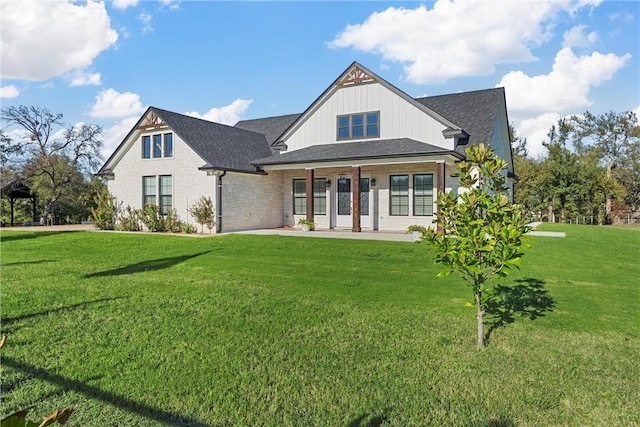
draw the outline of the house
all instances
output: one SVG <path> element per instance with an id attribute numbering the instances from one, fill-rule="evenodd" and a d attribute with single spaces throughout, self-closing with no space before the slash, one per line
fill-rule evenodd
<path id="1" fill-rule="evenodd" d="M 234 126 L 226 126 L 150 106 L 97 174 L 107 179 L 109 191 L 123 204 L 139 209 L 149 203 L 158 205 L 163 213 L 172 207 L 183 221 L 193 222 L 187 209 L 202 196 L 209 196 L 216 202 L 217 232 L 295 226 L 300 218 L 312 218 L 320 229 L 346 228 L 356 232 L 363 230 L 404 230 L 411 224 L 432 225 L 438 190 L 459 191 L 457 179 L 451 176 L 457 162 L 464 160 L 466 147 L 482 142 L 491 145 L 498 155 L 508 162 L 508 175 L 514 176 L 504 88 L 499 88 L 437 96 L 413 98 L 355 61 L 302 113 L 282 116 L 240 121 Z"/>

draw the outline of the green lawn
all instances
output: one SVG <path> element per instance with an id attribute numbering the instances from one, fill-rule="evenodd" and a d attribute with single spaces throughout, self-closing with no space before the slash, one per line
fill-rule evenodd
<path id="1" fill-rule="evenodd" d="M 10 336 L 1 356 L 1 416 L 29 406 L 34 420 L 62 406 L 78 405 L 68 425 L 315 426 L 443 425 L 460 426 L 639 426 L 640 331 L 640 231 L 602 227 L 545 225 L 542 229 L 568 232 L 566 238 L 533 237 L 522 270 L 506 279 L 502 305 L 493 320 L 488 348 L 478 351 L 475 345 L 475 309 L 464 307 L 473 295 L 456 277 L 438 278 L 426 244 L 268 236 L 232 235 L 202 239 L 177 236 L 80 232 L 57 233 L 1 231 L 1 297 L 2 333 Z"/>

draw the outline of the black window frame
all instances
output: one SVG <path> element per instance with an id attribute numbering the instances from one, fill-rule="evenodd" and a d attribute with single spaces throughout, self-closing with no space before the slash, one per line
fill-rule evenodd
<path id="1" fill-rule="evenodd" d="M 337 141 L 348 140 L 364 139 L 371 138 L 380 138 L 380 111 L 370 111 L 368 112 L 357 113 L 342 115 L 338 115 L 336 121 L 336 137 Z M 345 137 L 345 130 L 347 135 Z"/>
<path id="2" fill-rule="evenodd" d="M 434 174 L 425 173 L 423 174 L 413 174 L 413 212 L 414 216 L 433 216 L 434 190 Z M 430 177 L 431 185 L 425 187 L 423 183 L 420 187 L 416 179 L 420 177 Z M 418 212 L 422 209 L 421 213 Z"/>
<path id="3" fill-rule="evenodd" d="M 142 143 L 142 152 L 141 154 L 143 159 L 151 159 L 168 158 L 173 157 L 174 150 L 173 137 L 173 132 L 165 132 L 167 133 L 162 133 L 142 135 L 141 139 Z"/>
<path id="4" fill-rule="evenodd" d="M 409 204 L 409 174 L 403 174 L 401 175 L 390 175 L 389 180 L 389 216 L 409 216 L 410 207 Z M 398 188 L 398 184 L 394 185 L 394 178 L 406 178 L 406 189 L 403 184 L 402 188 Z M 400 194 L 394 194 L 394 187 L 396 190 Z M 406 213 L 402 213 L 404 207 L 406 207 Z"/>

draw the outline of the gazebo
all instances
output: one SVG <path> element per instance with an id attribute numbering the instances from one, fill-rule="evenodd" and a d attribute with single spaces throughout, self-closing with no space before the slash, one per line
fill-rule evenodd
<path id="1" fill-rule="evenodd" d="M 5 197 L 9 200 L 11 208 L 11 226 L 14 226 L 14 207 L 16 199 L 30 199 L 32 204 L 33 220 L 35 222 L 37 221 L 36 204 L 36 195 L 32 193 L 30 187 L 22 180 L 18 179 L 11 182 L 1 189 L 1 196 Z"/>

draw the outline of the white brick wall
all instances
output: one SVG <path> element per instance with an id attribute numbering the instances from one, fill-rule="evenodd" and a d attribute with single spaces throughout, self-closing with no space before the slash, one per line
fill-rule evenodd
<path id="1" fill-rule="evenodd" d="M 402 231 L 412 224 L 432 225 L 433 216 L 413 216 L 413 174 L 434 174 L 434 194 L 435 196 L 437 185 L 436 163 L 432 162 L 401 165 L 365 166 L 361 167 L 361 177 L 376 178 L 376 185 L 371 187 L 370 198 L 370 224 L 362 224 L 363 229 L 395 230 Z M 327 190 L 327 215 L 315 215 L 314 220 L 319 228 L 335 228 L 336 224 L 335 212 L 336 208 L 336 184 L 339 176 L 352 177 L 352 167 L 345 167 L 341 168 L 329 168 L 315 169 L 314 178 L 326 178 L 331 180 L 331 188 Z M 403 174 L 409 175 L 410 194 L 409 199 L 409 216 L 389 216 L 389 184 L 391 175 L 401 175 Z M 293 215 L 293 180 L 306 178 L 305 170 L 290 170 L 282 172 L 282 200 L 283 224 L 296 227 L 297 221 L 306 215 Z M 456 179 L 449 176 L 455 168 L 453 165 L 446 165 L 445 176 L 445 190 L 458 192 L 458 185 Z M 434 213 L 436 209 L 434 196 Z"/>
<path id="2" fill-rule="evenodd" d="M 174 133 L 173 138 L 173 157 L 169 158 L 146 159 L 142 158 L 141 138 L 138 138 L 114 169 L 115 179 L 108 181 L 108 189 L 124 207 L 128 205 L 136 209 L 141 209 L 143 204 L 142 181 L 142 176 L 173 175 L 173 206 L 181 220 L 197 225 L 187 209 L 192 205 L 202 196 L 211 197 L 215 202 L 215 176 L 207 176 L 206 172 L 199 171 L 198 167 L 204 165 L 205 161 L 200 157 Z M 169 130 L 164 130 L 160 133 L 165 133 Z M 160 132 L 150 132 L 146 135 Z"/>

